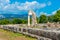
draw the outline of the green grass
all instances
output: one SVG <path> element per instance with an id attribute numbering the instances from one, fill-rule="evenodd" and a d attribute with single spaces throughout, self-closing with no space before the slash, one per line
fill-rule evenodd
<path id="1" fill-rule="evenodd" d="M 4 33 L 2 34 L 0 34 L 0 35 L 4 35 L 0 37 L 4 38 L 2 37 L 8 37 L 10 39 L 8 40 L 12 40 L 17 37 L 22 37 L 23 39 L 23 37 L 27 39 L 28 40 L 36 40 L 36 38 L 29 37 L 29 36 L 18 33 L 16 33 L 9 31 L 1 29 L 0 28 L 0 32 Z"/>

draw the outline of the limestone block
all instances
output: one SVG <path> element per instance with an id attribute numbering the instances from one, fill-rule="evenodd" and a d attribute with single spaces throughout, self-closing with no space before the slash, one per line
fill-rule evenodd
<path id="1" fill-rule="evenodd" d="M 48 38 L 43 37 L 39 37 L 38 40 L 53 40 Z"/>
<path id="2" fill-rule="evenodd" d="M 24 28 L 23 27 L 23 32 L 26 32 L 28 30 Z"/>
<path id="3" fill-rule="evenodd" d="M 15 32 L 17 32 L 17 28 L 15 26 L 13 30 Z"/>

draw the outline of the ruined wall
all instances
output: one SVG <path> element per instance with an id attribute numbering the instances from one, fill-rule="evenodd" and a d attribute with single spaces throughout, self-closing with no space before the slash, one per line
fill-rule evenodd
<path id="1" fill-rule="evenodd" d="M 59 28 L 60 26 L 60 24 L 55 23 L 54 25 L 54 23 L 50 23 L 50 24 L 45 23 L 43 24 L 36 24 L 37 29 L 38 28 L 41 27 L 39 28 L 46 26 L 47 27 L 49 27 L 56 28 L 54 27 Z M 28 27 L 28 24 L 8 24 L 11 26 L 15 26 L 24 27 Z M 8 26 L 7 24 L 6 26 Z"/>
<path id="2" fill-rule="evenodd" d="M 35 37 L 39 40 L 60 40 L 60 30 L 56 31 L 58 30 L 46 30 L 34 28 L 21 28 L 17 26 L 11 26 L 1 25 L 0 28 L 7 30 L 14 31 L 12 32 L 17 32 L 27 35 L 34 37 Z"/>

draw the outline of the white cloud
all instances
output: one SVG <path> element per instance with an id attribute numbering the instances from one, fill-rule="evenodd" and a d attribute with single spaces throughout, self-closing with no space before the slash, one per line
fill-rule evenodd
<path id="1" fill-rule="evenodd" d="M 60 8 L 52 12 L 52 15 L 54 15 L 59 9 L 60 11 Z"/>
<path id="2" fill-rule="evenodd" d="M 43 15 L 47 15 L 47 13 L 45 12 L 40 12 L 40 15 L 45 14 Z"/>
<path id="3" fill-rule="evenodd" d="M 56 14 L 57 11 L 60 10 L 60 8 L 54 11 L 49 14 L 45 12 L 40 12 L 40 15 L 44 14 L 48 16 Z"/>
<path id="4" fill-rule="evenodd" d="M 30 2 L 20 3 L 22 4 L 16 7 L 20 10 L 22 10 L 25 9 L 23 10 L 35 9 L 46 7 L 46 4 L 44 3 L 39 3 L 36 1 L 32 1 L 34 2 Z"/>
<path id="5" fill-rule="evenodd" d="M 11 2 L 9 1 L 11 0 L 0 0 L 0 5 L 1 3 L 5 5 Z"/>
<path id="6" fill-rule="evenodd" d="M 6 0 L 4 5 L 4 1 L 0 1 L 2 2 L 0 5 L 0 10 L 2 10 L 6 12 L 8 11 L 9 12 L 17 12 L 23 10 L 27 10 L 34 9 L 32 10 L 37 9 L 43 8 L 47 6 L 45 3 L 39 3 L 36 1 L 31 2 L 27 2 L 27 1 L 24 3 L 15 2 L 14 4 L 9 4 L 10 1 Z M 8 3 L 7 4 L 7 2 L 8 2 Z"/>
<path id="7" fill-rule="evenodd" d="M 56 12 L 57 11 L 53 11 L 52 14 L 54 15 Z"/>
<path id="8" fill-rule="evenodd" d="M 42 8 L 48 6 L 44 3 L 40 4 L 40 7 Z"/>
<path id="9" fill-rule="evenodd" d="M 40 9 L 46 7 L 48 5 L 45 3 L 40 3 L 36 1 L 28 2 L 27 0 L 25 3 L 21 3 L 17 2 L 10 4 L 10 0 L 0 0 L 0 10 L 5 11 L 3 12 L 8 12 L 6 11 L 11 12 L 18 12 L 22 10 L 26 10 L 35 9 Z M 49 4 L 50 6 L 50 3 Z"/>
<path id="10" fill-rule="evenodd" d="M 6 6 L 10 3 L 10 0 L 0 0 L 0 12 L 2 9 L 2 12 L 5 7 Z"/>
<path id="11" fill-rule="evenodd" d="M 11 1 L 9 0 L 4 0 L 4 2 L 9 3 Z"/>
<path id="12" fill-rule="evenodd" d="M 45 14 L 43 15 L 49 16 L 53 14 L 49 14 L 45 12 L 40 12 L 40 15 Z"/>

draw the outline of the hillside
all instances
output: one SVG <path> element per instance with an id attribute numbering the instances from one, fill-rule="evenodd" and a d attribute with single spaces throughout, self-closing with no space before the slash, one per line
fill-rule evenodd
<path id="1" fill-rule="evenodd" d="M 18 18 L 23 19 L 27 19 L 28 14 L 0 14 L 0 19 L 9 19 Z"/>

